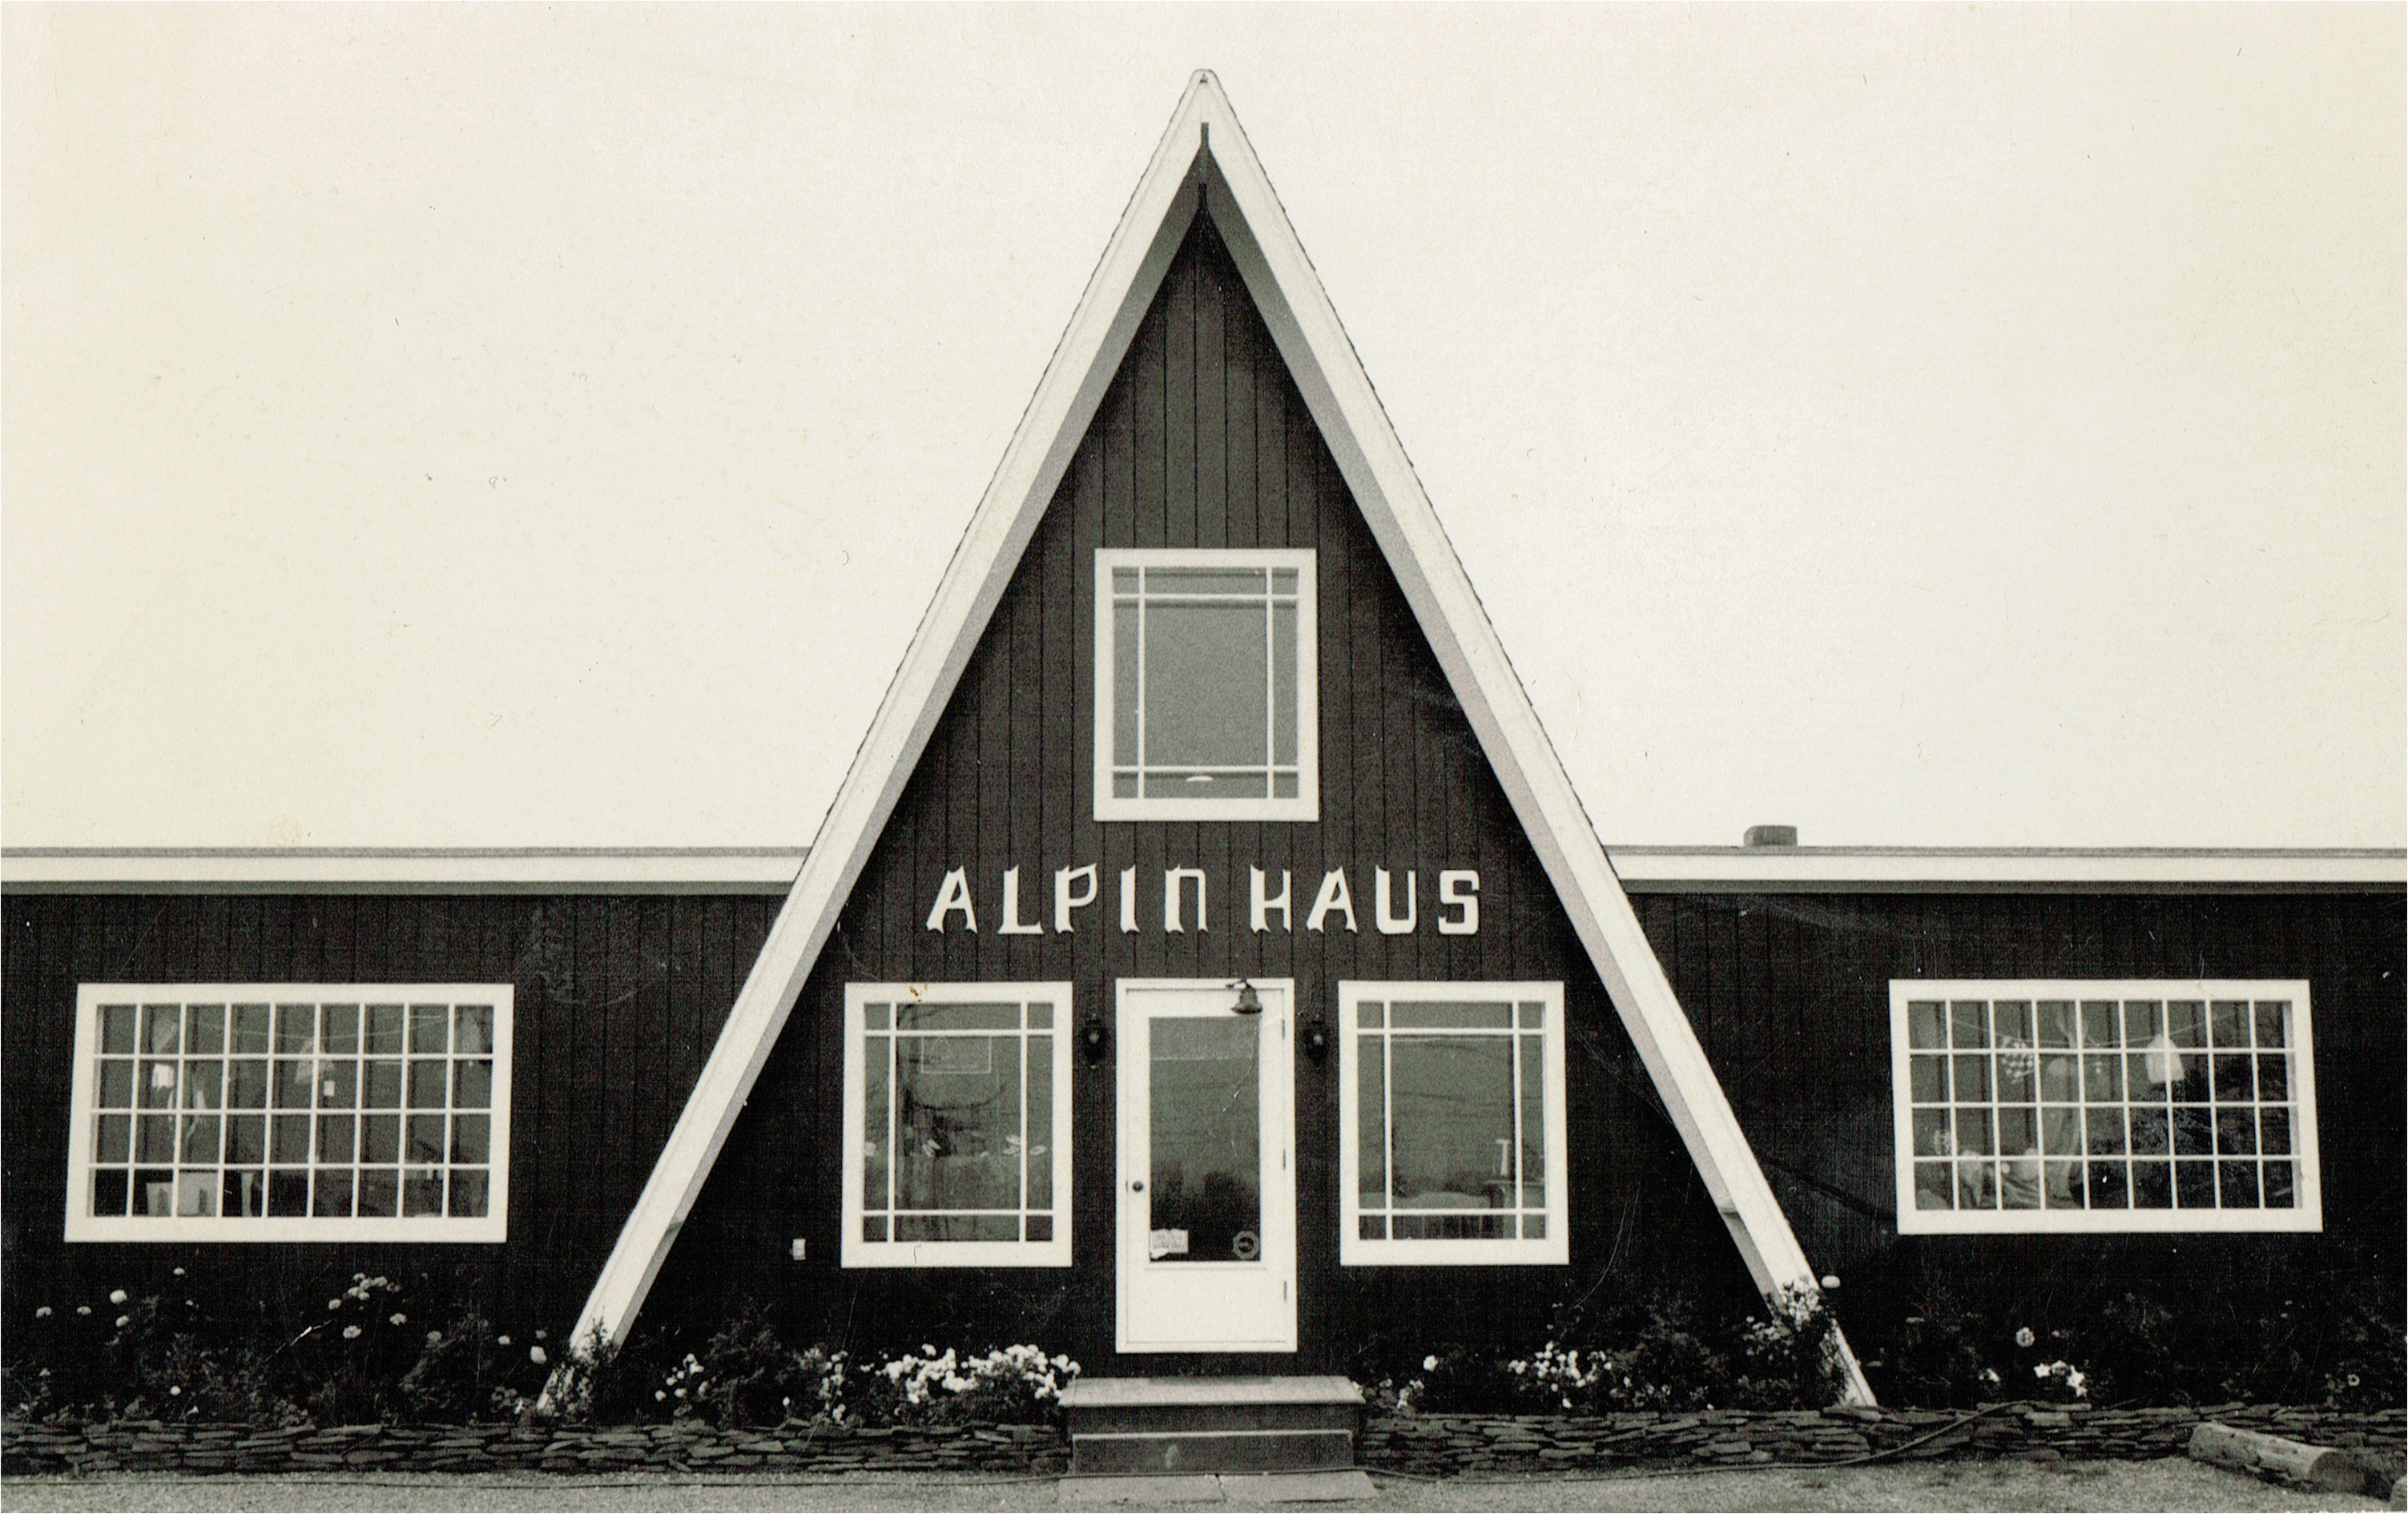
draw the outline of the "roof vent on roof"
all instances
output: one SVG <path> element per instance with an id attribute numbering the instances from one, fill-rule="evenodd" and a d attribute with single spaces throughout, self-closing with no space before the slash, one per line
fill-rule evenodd
<path id="1" fill-rule="evenodd" d="M 1799 844 L 1798 830 L 1794 825 L 1761 824 L 1749 827 L 1744 833 L 1743 846 L 1750 848 L 1785 847 L 1794 848 Z"/>

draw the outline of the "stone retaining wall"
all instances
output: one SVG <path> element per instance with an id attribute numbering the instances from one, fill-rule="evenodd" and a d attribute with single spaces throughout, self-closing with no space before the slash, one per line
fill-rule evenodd
<path id="1" fill-rule="evenodd" d="M 7 1474 L 151 1472 L 188 1474 L 396 1471 L 456 1473 L 538 1470 L 556 1473 L 767 1471 L 834 1474 L 862 1471 L 1057 1475 L 1068 1466 L 1068 1442 L 1057 1429 L 1042 1425 L 721 1431 L 685 1424 L 551 1430 L 503 1424 L 452 1426 L 370 1425 L 262 1431 L 244 1426 L 184 1425 L 122 1421 L 93 1426 L 12 1422 L 0 1427 L 0 1469 Z"/>
<path id="2" fill-rule="evenodd" d="M 1838 1408 L 1827 1411 L 1648 1413 L 1577 1416 L 1384 1415 L 1369 1421 L 1358 1448 L 1363 1465 L 1436 1476 L 1541 1472 L 1635 1464 L 1830 1463 L 1894 1450 L 1899 1459 L 1962 1457 L 2128 1460 L 2184 1455 L 2192 1426 L 2207 1419 L 2314 1443 L 2363 1449 L 2399 1476 L 2408 1437 L 2408 1413 L 2399 1408 L 2370 1412 L 2230 1405 L 2201 1408 L 2095 1409 L 2086 1406 L 2012 1405 L 1966 1420 L 1965 1412 Z"/>
<path id="3" fill-rule="evenodd" d="M 1842 1462 L 1893 1450 L 1902 1458 L 2140 1459 L 2184 1455 L 2191 1427 L 2206 1419 L 2320 1445 L 2362 1449 L 2399 1477 L 2408 1438 L 2408 1413 L 2223 1406 L 2206 1408 L 2105 1409 L 2012 1405 L 1965 1421 L 1956 1411 L 1836 1410 L 1783 1412 L 1715 1411 L 1580 1416 L 1379 1415 L 1369 1421 L 1357 1448 L 1363 1466 L 1436 1476 L 1547 1473 L 1635 1465 L 1742 1465 L 1777 1462 Z M 557 1473 L 751 1471 L 832 1474 L 859 1471 L 1057 1476 L 1068 1467 L 1068 1439 L 1053 1426 L 720 1431 L 686 1424 L 593 1429 L 540 1429 L 504 1424 L 412 1427 L 378 1425 L 277 1430 L 123 1421 L 95 1426 L 10 1422 L 0 1426 L 0 1470 L 7 1474 L 548 1471 Z"/>

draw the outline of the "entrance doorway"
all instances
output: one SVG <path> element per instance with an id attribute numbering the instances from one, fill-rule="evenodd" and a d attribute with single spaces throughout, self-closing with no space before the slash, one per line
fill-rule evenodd
<path id="1" fill-rule="evenodd" d="M 1117 984 L 1115 1044 L 1118 1050 L 1117 1233 L 1117 1350 L 1124 1351 L 1294 1351 L 1297 1347 L 1292 979 L 1245 983 L 1123 979 Z"/>

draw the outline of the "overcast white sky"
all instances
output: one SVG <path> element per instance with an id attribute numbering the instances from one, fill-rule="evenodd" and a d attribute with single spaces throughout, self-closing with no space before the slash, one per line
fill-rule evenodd
<path id="1" fill-rule="evenodd" d="M 2402 837 L 2407 205 L 2401 8 L 37 8 L 1 13 L 0 275 L 0 825 L 9 845 L 795 845 L 808 841 L 1191 69 L 1218 71 L 1600 832 L 1609 842 L 1734 843 L 1749 822 L 1796 822 L 1809 844 L 2401 845 Z"/>

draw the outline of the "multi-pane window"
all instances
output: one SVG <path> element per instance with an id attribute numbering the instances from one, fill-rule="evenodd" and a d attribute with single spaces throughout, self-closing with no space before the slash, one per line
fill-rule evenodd
<path id="1" fill-rule="evenodd" d="M 1340 982 L 1341 1262 L 1348 1264 L 1560 1263 L 1568 1260 L 1563 1081 L 1563 994 L 1561 983 L 1346 982 Z"/>
<path id="2" fill-rule="evenodd" d="M 2308 987 L 2304 981 L 1895 982 L 1891 985 L 1900 1230 L 1911 1233 L 2043 1230 L 2315 1230 L 2320 1228 Z"/>
<path id="3" fill-rule="evenodd" d="M 68 1240 L 328 1240 L 370 1238 L 499 1242 L 506 1237 L 511 990 L 509 985 L 98 985 L 79 989 L 65 1235 Z"/>
<path id="4" fill-rule="evenodd" d="M 1102 550 L 1096 553 L 1096 813 L 1099 820 L 1314 820 L 1318 815 L 1314 553 L 1306 550 Z"/>
<path id="5" fill-rule="evenodd" d="M 854 984 L 847 987 L 842 1263 L 849 1266 L 1069 1265 L 1068 1036 L 1071 999 L 1068 983 Z"/>

